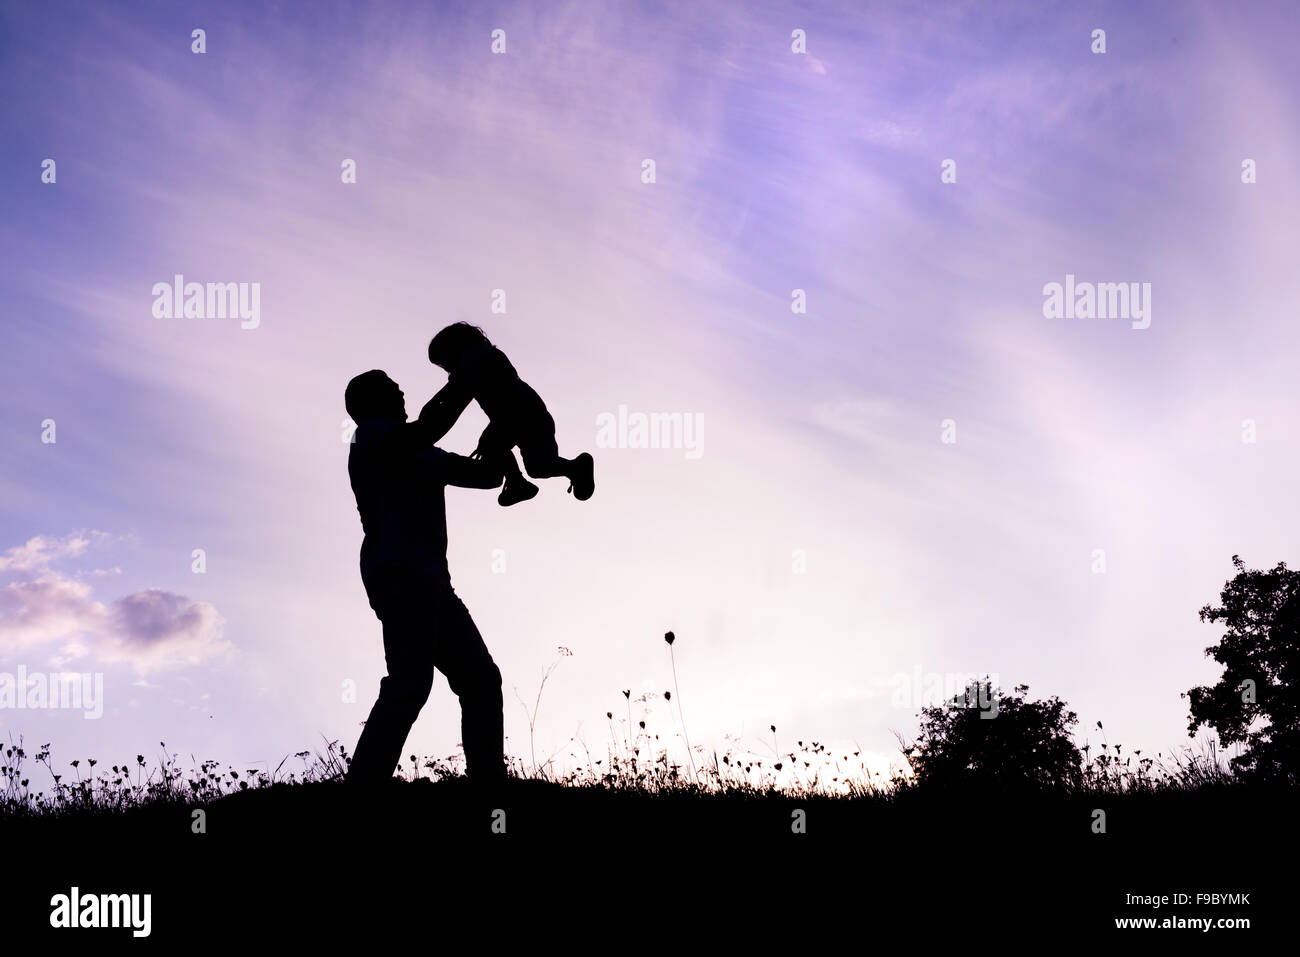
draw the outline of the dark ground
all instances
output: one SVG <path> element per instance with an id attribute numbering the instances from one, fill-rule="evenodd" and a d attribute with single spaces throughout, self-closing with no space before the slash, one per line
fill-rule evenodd
<path id="1" fill-rule="evenodd" d="M 858 941 L 862 950 L 881 935 L 915 941 L 1041 945 L 1067 938 L 1134 936 L 1161 947 L 1197 936 L 1222 948 L 1259 944 L 1291 922 L 1297 840 L 1294 792 L 1255 792 L 1240 786 L 1185 793 L 1067 798 L 908 793 L 895 800 L 650 796 L 512 781 L 505 797 L 483 805 L 462 782 L 397 784 L 363 800 L 338 784 L 284 786 L 235 794 L 205 806 L 207 834 L 192 834 L 192 808 L 173 804 L 109 816 L 32 820 L 0 818 L 4 937 L 49 933 L 50 896 L 77 886 L 85 893 L 152 893 L 152 939 L 132 940 L 127 930 L 57 931 L 88 944 L 120 935 L 128 946 L 225 940 L 237 951 L 256 939 L 304 940 L 386 932 L 436 939 L 477 918 L 495 935 L 513 932 L 596 942 L 604 949 L 698 934 L 729 950 L 736 937 L 785 933 Z M 1250 917 L 1250 930 L 1116 930 L 1114 918 L 1130 916 Z M 1126 906 L 1125 894 L 1249 893 L 1249 905 Z M 1095 808 L 1106 811 L 1106 834 L 1091 832 Z M 806 812 L 806 834 L 791 833 L 794 811 Z M 505 834 L 492 832 L 493 810 L 504 809 Z"/>

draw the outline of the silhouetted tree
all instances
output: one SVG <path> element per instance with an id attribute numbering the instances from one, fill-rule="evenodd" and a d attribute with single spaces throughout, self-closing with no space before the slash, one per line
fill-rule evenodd
<path id="1" fill-rule="evenodd" d="M 1022 788 L 1055 789 L 1079 784 L 1083 757 L 1069 736 L 1078 716 L 1056 697 L 1041 701 L 1026 701 L 1027 685 L 1016 685 L 1015 693 L 1008 696 L 988 683 L 974 683 L 945 705 L 922 708 L 920 733 L 906 754 L 918 784 L 1003 789 Z M 996 715 L 988 705 L 996 700 Z"/>
<path id="2" fill-rule="evenodd" d="M 1216 730 L 1221 746 L 1244 743 L 1248 750 L 1230 761 L 1235 771 L 1249 777 L 1295 782 L 1300 771 L 1300 648 L 1300 572 L 1291 571 L 1281 562 L 1272 570 L 1247 570 L 1238 555 L 1231 560 L 1239 573 L 1224 585 L 1219 608 L 1207 604 L 1199 613 L 1200 620 L 1227 626 L 1218 644 L 1204 651 L 1225 669 L 1216 685 L 1195 687 L 1186 692 L 1190 702 L 1189 736 L 1194 736 L 1199 727 L 1206 724 Z"/>

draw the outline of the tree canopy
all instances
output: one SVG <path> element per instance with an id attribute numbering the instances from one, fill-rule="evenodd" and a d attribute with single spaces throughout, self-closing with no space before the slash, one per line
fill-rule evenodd
<path id="1" fill-rule="evenodd" d="M 1248 570 L 1239 555 L 1231 558 L 1238 573 L 1223 586 L 1219 606 L 1205 605 L 1199 613 L 1200 620 L 1226 628 L 1218 643 L 1205 649 L 1205 654 L 1223 666 L 1223 673 L 1215 685 L 1193 687 L 1186 695 L 1190 700 L 1189 736 L 1205 724 L 1215 730 L 1222 746 L 1242 743 L 1247 749 L 1231 761 L 1234 770 L 1250 778 L 1296 782 L 1300 753 L 1300 630 L 1300 572 L 1288 569 L 1282 561 L 1272 570 Z"/>

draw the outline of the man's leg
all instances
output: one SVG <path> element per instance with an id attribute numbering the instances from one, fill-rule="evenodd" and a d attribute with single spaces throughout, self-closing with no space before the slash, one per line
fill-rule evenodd
<path id="1" fill-rule="evenodd" d="M 462 711 L 462 742 L 465 752 L 468 776 L 479 782 L 494 783 L 505 779 L 501 675 L 468 611 L 458 596 L 449 587 L 436 603 L 435 666 L 445 675 L 452 690 L 459 698 Z"/>
<path id="2" fill-rule="evenodd" d="M 429 608 L 419 609 L 405 601 L 385 608 L 383 623 L 383 637 L 388 674 L 381 680 L 379 695 L 362 730 L 347 776 L 348 782 L 377 783 L 391 779 L 401 756 L 402 748 L 413 724 L 430 693 L 434 668 L 434 650 Z"/>

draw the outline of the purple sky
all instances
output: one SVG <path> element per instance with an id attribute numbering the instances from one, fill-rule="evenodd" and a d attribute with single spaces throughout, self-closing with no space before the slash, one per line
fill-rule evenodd
<path id="1" fill-rule="evenodd" d="M 578 504 L 553 480 L 532 503 L 501 510 L 490 492 L 448 492 L 451 575 L 503 671 L 511 752 L 529 754 L 523 710 L 560 645 L 572 650 L 548 680 L 537 726 L 537 752 L 567 756 L 575 733 L 602 756 L 624 696 L 672 689 L 663 631 L 672 628 L 690 739 L 707 751 L 805 739 L 858 748 L 883 767 L 921 702 L 898 703 L 895 676 L 986 672 L 1068 700 L 1087 729 L 1101 718 L 1111 741 L 1152 752 L 1187 743 L 1185 689 L 1216 677 L 1201 650 L 1218 636 L 1195 615 L 1231 575 L 1234 552 L 1255 568 L 1294 558 L 1300 410 L 1293 396 L 1298 289 L 1297 70 L 1290 15 L 1279 4 L 843 4 L 434 5 L 27 4 L 1 12 L 4 312 L 0 341 L 0 670 L 103 672 L 104 715 L 0 710 L 0 733 L 55 744 L 55 761 L 175 750 L 255 768 L 335 737 L 351 749 L 383 673 L 381 636 L 357 575 L 360 526 L 347 482 L 342 387 L 354 373 L 383 367 L 405 388 L 411 412 L 446 380 L 423 356 L 430 334 L 458 318 L 480 323 L 553 410 L 562 453 L 596 453 L 597 495 Z M 260 322 L 155 317 L 151 288 L 179 273 L 194 282 L 259 282 Z M 1044 318 L 1044 285 L 1081 281 L 1151 284 L 1151 320 Z M 597 448 L 597 418 L 620 408 L 703 417 L 701 450 Z M 456 702 L 440 676 L 406 751 L 449 755 L 459 740 Z M 486 420 L 474 406 L 442 445 L 467 454 Z M 677 712 L 654 698 L 653 728 L 672 740 Z M 206 30 L 206 54 L 191 53 L 192 29 Z M 357 183 L 340 182 L 343 160 L 356 160 Z M 793 289 L 806 291 L 807 314 L 791 312 Z M 806 31 L 807 54 L 791 52 L 793 30 Z M 507 313 L 491 312 L 493 289 L 505 290 Z"/>

